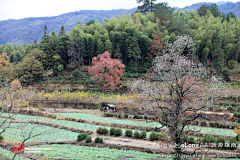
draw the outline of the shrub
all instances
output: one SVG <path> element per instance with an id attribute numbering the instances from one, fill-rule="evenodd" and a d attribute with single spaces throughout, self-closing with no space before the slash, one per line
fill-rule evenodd
<path id="1" fill-rule="evenodd" d="M 189 143 L 193 144 L 194 142 L 195 144 L 195 140 L 194 137 L 189 137 L 188 142 Z"/>
<path id="2" fill-rule="evenodd" d="M 140 136 L 139 132 L 137 131 L 135 131 L 133 136 L 135 137 L 133 138 L 139 138 Z"/>
<path id="3" fill-rule="evenodd" d="M 217 127 L 219 127 L 219 122 L 215 122 L 214 126 Z"/>
<path id="4" fill-rule="evenodd" d="M 124 118 L 128 118 L 128 114 L 124 114 Z"/>
<path id="5" fill-rule="evenodd" d="M 233 129 L 237 127 L 237 125 L 231 125 L 231 129 Z"/>
<path id="6" fill-rule="evenodd" d="M 213 136 L 209 135 L 205 137 L 202 139 L 203 144 L 204 143 L 215 143 L 216 141 L 216 140 Z"/>
<path id="7" fill-rule="evenodd" d="M 228 61 L 227 64 L 228 69 L 232 70 L 233 69 L 238 65 L 238 62 L 232 59 Z"/>
<path id="8" fill-rule="evenodd" d="M 115 131 L 116 128 L 110 128 L 110 135 L 114 135 Z"/>
<path id="9" fill-rule="evenodd" d="M 238 102 L 234 103 L 235 106 L 240 106 L 240 103 Z"/>
<path id="10" fill-rule="evenodd" d="M 1 134 L 0 136 L 0 141 L 1 143 L 4 139 L 4 138 Z"/>
<path id="11" fill-rule="evenodd" d="M 188 136 L 184 135 L 182 139 L 182 144 L 184 142 L 188 142 Z"/>
<path id="12" fill-rule="evenodd" d="M 135 114 L 133 118 L 134 119 L 139 119 L 139 115 L 137 114 Z"/>
<path id="13" fill-rule="evenodd" d="M 118 118 L 121 118 L 121 114 L 118 114 Z"/>
<path id="14" fill-rule="evenodd" d="M 234 138 L 231 138 L 229 141 L 230 145 L 230 149 L 236 149 L 238 144 L 237 145 L 237 140 L 234 136 Z M 236 147 L 234 147 L 235 144 Z M 234 144 L 234 145 L 233 146 L 233 144 Z"/>
<path id="15" fill-rule="evenodd" d="M 96 137 L 95 139 L 95 143 L 103 143 L 103 139 L 99 137 Z"/>
<path id="16" fill-rule="evenodd" d="M 226 140 L 222 135 L 221 137 L 217 137 L 216 142 L 219 143 L 225 143 L 226 141 Z"/>
<path id="17" fill-rule="evenodd" d="M 201 138 L 197 138 L 196 142 L 200 143 L 201 141 L 202 143 L 202 139 Z"/>
<path id="18" fill-rule="evenodd" d="M 92 142 L 92 140 L 91 136 L 87 136 L 86 139 L 86 143 L 88 143 Z"/>
<path id="19" fill-rule="evenodd" d="M 143 116 L 139 116 L 139 119 L 143 119 Z"/>
<path id="20" fill-rule="evenodd" d="M 240 105 L 237 109 L 238 113 L 240 110 Z"/>
<path id="21" fill-rule="evenodd" d="M 158 134 L 156 132 L 152 132 L 150 135 L 150 141 L 158 140 Z"/>
<path id="22" fill-rule="evenodd" d="M 154 127 L 154 131 L 157 132 L 159 129 L 159 127 Z"/>
<path id="23" fill-rule="evenodd" d="M 214 122 L 210 122 L 210 127 L 214 127 Z"/>
<path id="24" fill-rule="evenodd" d="M 207 126 L 207 122 L 206 121 L 202 121 L 201 124 L 201 126 Z"/>
<path id="25" fill-rule="evenodd" d="M 114 117 L 117 117 L 119 115 L 115 114 L 114 113 Z"/>
<path id="26" fill-rule="evenodd" d="M 230 128 L 230 124 L 225 124 L 225 128 Z"/>
<path id="27" fill-rule="evenodd" d="M 230 74 L 229 70 L 226 68 L 224 68 L 222 72 L 222 75 L 224 79 L 228 82 L 229 81 L 231 81 Z"/>
<path id="28" fill-rule="evenodd" d="M 228 111 L 232 111 L 233 109 L 233 107 L 232 106 L 228 106 L 227 109 Z"/>
<path id="29" fill-rule="evenodd" d="M 104 135 L 108 134 L 108 129 L 106 128 L 100 127 L 97 129 L 97 133 L 100 134 L 106 134 Z"/>
<path id="30" fill-rule="evenodd" d="M 125 134 L 127 137 L 132 137 L 133 132 L 131 131 L 133 130 L 127 130 L 126 129 Z"/>
<path id="31" fill-rule="evenodd" d="M 143 139 L 146 138 L 146 131 L 141 131 L 139 135 L 139 138 Z"/>
<path id="32" fill-rule="evenodd" d="M 74 79 L 78 79 L 82 74 L 81 71 L 80 71 L 76 69 L 72 72 L 72 77 L 73 75 Z"/>
<path id="33" fill-rule="evenodd" d="M 148 116 L 144 115 L 144 119 L 147 120 L 148 118 Z"/>
<path id="34" fill-rule="evenodd" d="M 219 126 L 220 128 L 224 128 L 224 124 L 222 123 L 220 123 Z"/>
<path id="35" fill-rule="evenodd" d="M 234 112 L 233 116 L 236 117 L 238 117 L 239 113 L 238 112 Z"/>
<path id="36" fill-rule="evenodd" d="M 89 135 L 85 133 L 82 133 L 77 136 L 77 140 L 78 142 L 83 140 Z"/>
<path id="37" fill-rule="evenodd" d="M 195 122 L 196 125 L 199 125 L 199 121 L 197 119 Z"/>
<path id="38" fill-rule="evenodd" d="M 121 136 L 122 134 L 122 129 L 118 128 L 116 128 L 114 132 L 114 135 L 117 136 Z"/>
<path id="39" fill-rule="evenodd" d="M 161 137 L 165 136 L 165 133 L 157 133 L 158 136 Z"/>

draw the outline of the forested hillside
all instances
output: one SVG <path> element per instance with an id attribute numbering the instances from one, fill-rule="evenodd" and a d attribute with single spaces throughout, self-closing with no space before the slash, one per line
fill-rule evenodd
<path id="1" fill-rule="evenodd" d="M 110 18 L 113 16 L 125 14 L 131 14 L 136 11 L 136 8 L 134 8 L 130 10 L 123 9 L 115 10 L 82 10 L 74 12 L 64 14 L 57 16 L 51 17 L 29 18 L 17 20 L 8 20 L 0 21 L 0 44 L 5 44 L 12 43 L 17 45 L 22 44 L 28 43 L 29 44 L 33 44 L 35 37 L 38 41 L 41 39 L 44 26 L 47 25 L 50 33 L 54 31 L 54 32 L 58 32 L 58 31 L 62 24 L 64 24 L 66 32 L 71 31 L 71 28 L 77 25 L 77 20 L 79 20 L 83 23 L 85 23 L 91 20 L 97 21 L 98 20 L 101 24 L 103 20 L 103 18 Z"/>
<path id="2" fill-rule="evenodd" d="M 132 72 L 145 73 L 151 64 L 151 60 L 158 55 L 162 55 L 164 47 L 168 46 L 167 42 L 174 42 L 179 35 L 188 35 L 194 39 L 197 57 L 206 65 L 215 69 L 225 76 L 226 80 L 229 80 L 228 69 L 233 69 L 236 64 L 240 61 L 240 23 L 239 19 L 232 18 L 228 15 L 223 16 L 219 14 L 219 10 L 209 10 L 204 14 L 193 11 L 183 11 L 179 9 L 175 11 L 165 3 L 159 3 L 154 6 L 155 10 L 151 12 L 146 10 L 144 14 L 137 12 L 131 16 L 130 14 L 121 16 L 113 17 L 109 19 L 104 19 L 102 24 L 98 22 L 91 21 L 85 24 L 79 22 L 76 26 L 72 28 L 72 32 L 65 33 L 64 26 L 58 28 L 58 32 L 49 33 L 48 26 L 43 27 L 42 37 L 40 42 L 33 45 L 28 44 L 15 46 L 11 44 L 0 46 L 0 53 L 7 53 L 10 57 L 10 62 L 13 62 L 15 66 L 15 78 L 19 78 L 23 76 L 27 83 L 31 83 L 43 79 L 43 74 L 52 69 L 54 75 L 60 74 L 64 69 L 72 70 L 83 65 L 91 65 L 92 58 L 107 51 L 111 52 L 111 58 L 118 59 L 127 67 L 126 71 Z M 187 49 L 184 54 L 188 54 Z"/>

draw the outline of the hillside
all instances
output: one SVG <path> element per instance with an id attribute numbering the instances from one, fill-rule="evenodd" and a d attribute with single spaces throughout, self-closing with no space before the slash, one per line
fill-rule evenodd
<path id="1" fill-rule="evenodd" d="M 234 13 L 239 19 L 240 17 L 240 2 L 233 3 L 231 2 L 218 2 L 216 3 L 218 6 L 219 10 L 223 11 L 224 14 L 228 14 L 230 12 Z M 197 10 L 200 6 L 205 4 L 210 5 L 215 3 L 197 3 L 190 6 L 187 6 L 181 9 L 184 10 L 190 10 L 194 9 L 192 10 Z"/>
<path id="2" fill-rule="evenodd" d="M 106 18 L 108 19 L 113 16 L 125 14 L 131 14 L 136 11 L 136 8 L 135 8 L 128 10 L 124 9 L 114 10 L 82 10 L 74 12 L 64 14 L 57 16 L 51 17 L 29 18 L 17 20 L 13 20 L 13 19 L 8 20 L 0 21 L 0 44 L 7 44 L 12 42 L 12 43 L 17 45 L 19 44 L 23 44 L 27 43 L 29 44 L 33 44 L 35 38 L 39 41 L 43 35 L 44 27 L 46 24 L 48 28 L 48 32 L 50 35 L 53 31 L 58 34 L 62 24 L 64 25 L 65 29 L 66 32 L 71 31 L 71 28 L 77 25 L 77 20 L 79 20 L 83 23 L 89 22 L 91 20 L 97 21 L 97 20 L 101 23 L 105 17 Z"/>

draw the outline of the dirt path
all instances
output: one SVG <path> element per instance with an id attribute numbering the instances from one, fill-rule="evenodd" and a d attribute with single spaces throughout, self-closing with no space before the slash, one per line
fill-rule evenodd
<path id="1" fill-rule="evenodd" d="M 156 142 L 154 142 L 143 140 L 138 140 L 127 138 L 118 137 L 104 136 L 98 136 L 102 138 L 103 138 L 103 142 L 109 144 L 120 144 L 126 146 L 142 147 L 148 149 L 160 149 L 160 145 Z M 92 136 L 93 141 L 97 136 L 98 135 L 93 135 L 95 136 Z"/>

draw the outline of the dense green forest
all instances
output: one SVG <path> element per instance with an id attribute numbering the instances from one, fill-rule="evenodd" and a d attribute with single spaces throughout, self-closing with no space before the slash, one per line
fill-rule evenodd
<path id="1" fill-rule="evenodd" d="M 10 57 L 11 62 L 15 65 L 15 77 L 19 78 L 22 76 L 29 81 L 37 81 L 41 79 L 43 73 L 52 69 L 54 74 L 57 75 L 66 69 L 71 70 L 83 65 L 91 65 L 92 58 L 107 51 L 111 53 L 112 58 L 119 59 L 127 66 L 126 71 L 131 72 L 145 73 L 149 68 L 154 57 L 163 53 L 163 47 L 169 42 L 174 42 L 177 36 L 186 34 L 193 37 L 197 51 L 197 56 L 203 63 L 209 67 L 214 67 L 218 72 L 226 74 L 227 70 L 223 68 L 233 69 L 231 68 L 240 61 L 240 21 L 234 17 L 232 13 L 225 15 L 220 12 L 216 5 L 207 6 L 207 5 L 202 6 L 196 11 L 189 11 L 175 10 L 167 5 L 167 3 L 159 3 L 153 5 L 153 9 L 142 10 L 139 8 L 141 12 L 135 12 L 132 16 L 131 14 L 113 17 L 109 19 L 104 19 L 102 24 L 92 20 L 83 25 L 79 20 L 77 26 L 73 27 L 71 32 L 65 33 L 64 25 L 59 29 L 59 33 L 48 33 L 48 27 L 43 28 L 43 35 L 41 41 L 32 45 L 28 44 L 16 46 L 12 44 L 0 45 L 0 53 L 7 53 Z"/>

